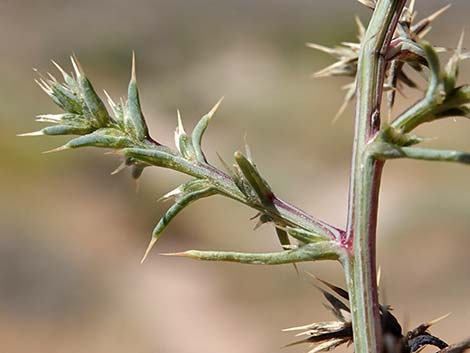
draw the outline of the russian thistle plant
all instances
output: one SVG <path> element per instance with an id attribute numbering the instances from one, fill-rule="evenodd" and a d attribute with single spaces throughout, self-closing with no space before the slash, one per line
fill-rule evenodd
<path id="1" fill-rule="evenodd" d="M 129 167 L 134 178 L 138 178 L 146 167 L 155 166 L 172 169 L 190 176 L 190 180 L 165 195 L 163 199 L 174 199 L 174 203 L 157 223 L 142 262 L 171 222 L 185 207 L 197 200 L 215 195 L 225 196 L 255 209 L 260 223 L 271 224 L 280 242 L 280 252 L 254 253 L 192 250 L 167 255 L 188 257 L 201 260 L 271 265 L 323 260 L 335 260 L 340 262 L 345 272 L 347 291 L 319 279 L 324 296 L 337 320 L 307 325 L 287 330 L 300 330 L 314 346 L 309 352 L 329 351 L 340 344 L 354 342 L 355 352 L 379 352 L 396 353 L 415 352 L 427 345 L 435 346 L 442 352 L 462 352 L 470 347 L 470 340 L 452 346 L 428 332 L 433 320 L 405 333 L 388 306 L 379 305 L 375 245 L 380 179 L 385 162 L 390 159 L 403 158 L 470 164 L 470 153 L 417 147 L 424 139 L 412 133 L 421 124 L 451 117 L 470 117 L 470 85 L 458 85 L 457 80 L 460 62 L 470 56 L 463 52 L 461 38 L 446 65 L 441 66 L 438 53 L 445 49 L 427 43 L 423 39 L 433 21 L 445 8 L 417 22 L 412 1 L 407 5 L 407 0 L 360 0 L 373 11 L 367 28 L 358 20 L 359 43 L 345 43 L 332 49 L 313 44 L 309 46 L 335 56 L 339 61 L 319 72 L 317 76 L 350 76 L 353 82 L 347 86 L 346 102 L 356 99 L 356 111 L 348 210 L 347 226 L 344 230 L 329 224 L 280 199 L 255 164 L 248 148 L 245 153 L 235 151 L 233 163 L 225 162 L 220 156 L 219 166 L 207 159 L 202 146 L 202 138 L 221 101 L 217 102 L 199 121 L 190 133 L 186 132 L 179 112 L 175 140 L 176 149 L 163 145 L 151 137 L 142 111 L 137 84 L 134 57 L 127 99 L 115 101 L 107 94 L 108 108 L 95 91 L 76 57 L 72 57 L 73 73 L 68 73 L 54 62 L 63 79 L 58 80 L 50 74 L 37 80 L 38 84 L 64 112 L 60 114 L 38 115 L 38 121 L 53 124 L 35 132 L 22 135 L 76 135 L 70 142 L 49 152 L 90 146 L 112 149 L 115 154 L 122 156 L 123 162 L 117 171 Z M 418 87 L 407 73 L 408 68 L 427 73 L 427 85 L 422 98 L 394 117 L 392 111 L 396 92 L 406 87 Z M 381 122 L 381 103 L 385 90 L 389 114 L 389 123 Z"/>

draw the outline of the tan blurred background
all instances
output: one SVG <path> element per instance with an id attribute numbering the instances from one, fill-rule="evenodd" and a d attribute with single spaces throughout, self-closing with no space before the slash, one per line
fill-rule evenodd
<path id="1" fill-rule="evenodd" d="M 0 353 L 94 353 L 305 352 L 307 347 L 281 348 L 294 338 L 281 328 L 332 318 L 322 306 L 322 298 L 302 273 L 306 270 L 334 283 L 343 284 L 341 268 L 334 263 L 302 264 L 299 278 L 291 266 L 265 267 L 197 262 L 185 259 L 160 257 L 156 254 L 193 248 L 261 251 L 277 249 L 276 239 L 268 225 L 253 233 L 252 210 L 218 197 L 198 202 L 179 216 L 143 266 L 139 262 L 154 226 L 168 205 L 155 200 L 186 178 L 172 172 L 154 169 L 145 171 L 137 194 L 129 174 L 108 175 L 120 162 L 98 150 L 84 150 L 45 155 L 40 153 L 64 143 L 64 138 L 18 138 L 14 135 L 42 127 L 33 121 L 36 114 L 59 111 L 34 83 L 33 66 L 44 72 L 55 70 L 49 60 L 54 59 L 70 70 L 68 56 L 75 51 L 99 92 L 105 87 L 114 98 L 124 94 L 129 76 L 131 51 L 136 50 L 142 102 L 154 138 L 172 146 L 177 107 L 181 110 L 189 129 L 223 94 L 226 98 L 206 135 L 205 145 L 212 162 L 219 166 L 215 151 L 229 160 L 246 132 L 257 163 L 279 195 L 319 217 L 344 227 L 353 125 L 351 107 L 334 126 L 330 122 L 343 97 L 340 87 L 349 81 L 340 79 L 312 80 L 309 74 L 332 62 L 328 57 L 303 46 L 307 40 L 329 45 L 355 39 L 354 13 L 366 20 L 370 13 L 352 0 L 269 0 L 192 0 L 25 1 L 0 0 L 0 183 Z M 397 317 L 409 327 L 452 311 L 452 316 L 434 328 L 433 332 L 452 342 L 470 335 L 470 268 L 468 263 L 470 244 L 470 169 L 459 165 L 394 160 L 385 169 L 381 199 L 378 249 L 386 303 L 394 305 Z M 470 4 L 467 0 L 455 0 L 451 9 L 435 24 L 431 38 L 436 45 L 454 46 L 463 27 L 468 31 Z M 421 128 L 420 133 L 434 138 L 428 145 L 469 150 L 470 123 L 450 120 Z M 417 9 L 423 17 L 447 2 L 420 0 Z M 470 62 L 462 72 L 462 80 L 470 81 Z M 420 93 L 407 92 L 412 102 Z M 397 111 L 403 108 L 404 99 L 400 97 Z"/>

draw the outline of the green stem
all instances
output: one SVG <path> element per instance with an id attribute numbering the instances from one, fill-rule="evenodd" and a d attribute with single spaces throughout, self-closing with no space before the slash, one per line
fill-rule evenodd
<path id="1" fill-rule="evenodd" d="M 359 58 L 357 80 L 357 98 L 355 130 L 348 211 L 348 220 L 345 243 L 351 249 L 348 257 L 341 259 L 345 268 L 352 312 L 355 353 L 377 353 L 381 351 L 381 333 L 376 275 L 376 257 L 375 245 L 379 187 L 383 161 L 376 161 L 367 151 L 367 145 L 380 128 L 380 105 L 383 86 L 385 65 L 385 55 L 406 0 L 379 0 L 374 11 L 363 41 Z"/>
<path id="2" fill-rule="evenodd" d="M 454 162 L 466 164 L 470 164 L 470 153 L 453 150 L 442 150 L 425 148 L 411 147 L 403 147 L 385 143 L 375 142 L 370 145 L 370 150 L 373 154 L 375 158 L 383 160 L 390 159 L 405 158 L 429 161 L 437 161 Z"/>
<path id="3" fill-rule="evenodd" d="M 121 151 L 124 155 L 151 165 L 172 169 L 197 178 L 209 181 L 220 194 L 243 203 L 259 211 L 267 213 L 272 219 L 284 221 L 288 226 L 299 227 L 312 232 L 328 236 L 331 239 L 339 239 L 342 235 L 345 232 L 312 216 L 300 209 L 280 199 L 276 195 L 272 195 L 272 202 L 275 208 L 275 211 L 268 209 L 259 203 L 254 203 L 247 199 L 235 184 L 231 177 L 222 171 L 208 164 L 202 163 L 192 163 L 185 159 L 176 155 L 167 149 L 164 150 L 160 147 L 150 146 L 147 148 L 128 148 Z"/>
<path id="4" fill-rule="evenodd" d="M 406 133 L 411 131 L 419 125 L 428 122 L 441 118 L 452 116 L 453 111 L 451 110 L 466 104 L 470 103 L 470 85 L 466 85 L 456 88 L 447 94 L 445 100 L 442 102 L 436 102 L 433 96 L 427 95 L 421 100 L 412 106 L 404 112 L 392 122 L 391 126 L 400 130 Z M 446 114 L 447 111 L 450 114 Z"/>

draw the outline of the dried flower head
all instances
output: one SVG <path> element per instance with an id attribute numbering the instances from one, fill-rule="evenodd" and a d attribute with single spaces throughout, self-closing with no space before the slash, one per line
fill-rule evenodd
<path id="1" fill-rule="evenodd" d="M 433 21 L 450 7 L 450 4 L 414 24 L 413 23 L 416 17 L 413 0 L 403 12 L 386 56 L 387 61 L 386 78 L 384 89 L 388 92 L 387 101 L 390 112 L 394 104 L 396 92 L 401 92 L 403 87 L 418 88 L 417 84 L 404 71 L 405 64 L 418 72 L 422 71 L 422 67 L 427 65 L 424 53 L 419 43 L 430 30 Z M 339 46 L 327 47 L 313 43 L 306 43 L 308 47 L 324 52 L 334 57 L 337 61 L 312 75 L 316 78 L 321 77 L 338 76 L 353 77 L 354 81 L 344 86 L 346 93 L 344 100 L 334 119 L 340 116 L 344 111 L 347 105 L 355 96 L 356 86 L 355 82 L 360 48 L 365 34 L 365 28 L 360 19 L 356 16 L 357 33 L 358 43 L 344 42 Z M 375 1 L 358 1 L 371 8 L 375 8 Z M 444 48 L 436 48 L 442 51 Z"/>
<path id="2" fill-rule="evenodd" d="M 349 295 L 347 291 L 323 280 L 317 278 L 315 279 L 328 289 L 326 290 L 316 285 L 317 288 L 321 291 L 327 302 L 326 307 L 335 316 L 336 321 L 319 322 L 285 329 L 282 331 L 300 331 L 295 337 L 307 337 L 287 345 L 292 346 L 307 343 L 313 346 L 307 353 L 327 352 L 343 344 L 350 345 L 353 341 L 353 335 L 351 318 L 351 314 L 349 306 Z M 433 325 L 449 316 L 448 314 L 437 319 L 422 324 L 404 334 L 401 326 L 397 319 L 392 313 L 392 308 L 387 305 L 380 305 L 379 310 L 381 322 L 383 347 L 382 351 L 386 353 L 410 353 L 417 352 L 427 346 L 433 346 L 439 348 L 441 353 L 458 352 L 460 353 L 470 349 L 470 341 L 468 340 L 458 344 L 450 346 L 444 341 L 429 332 L 429 328 Z"/>

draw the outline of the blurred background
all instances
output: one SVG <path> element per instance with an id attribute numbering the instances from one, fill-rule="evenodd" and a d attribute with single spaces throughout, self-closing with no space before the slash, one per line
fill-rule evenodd
<path id="1" fill-rule="evenodd" d="M 32 68 L 56 74 L 51 58 L 70 70 L 69 55 L 76 52 L 98 92 L 105 88 L 114 97 L 124 96 L 130 74 L 131 52 L 135 50 L 142 103 L 153 137 L 172 147 L 178 107 L 188 129 L 222 96 L 226 97 L 206 135 L 205 144 L 210 160 L 218 166 L 216 151 L 229 161 L 234 151 L 241 148 L 246 133 L 256 162 L 279 195 L 311 213 L 343 228 L 345 222 L 353 124 L 352 107 L 333 125 L 332 118 L 342 102 L 344 79 L 312 79 L 309 75 L 332 62 L 330 58 L 303 45 L 308 41 L 329 45 L 355 40 L 354 13 L 366 22 L 370 12 L 355 1 L 277 0 L 196 0 L 80 1 L 64 0 L 24 1 L 0 0 L 0 98 L 0 165 L 0 351 L 7 353 L 40 352 L 96 353 L 205 352 L 244 353 L 305 352 L 308 347 L 281 348 L 294 338 L 282 328 L 332 319 L 304 271 L 309 271 L 326 280 L 343 286 L 343 276 L 339 265 L 332 262 L 300 265 L 300 277 L 291 266 L 268 267 L 209 263 L 157 256 L 162 252 L 174 252 L 192 248 L 263 251 L 278 249 L 275 235 L 269 225 L 253 232 L 252 210 L 220 197 L 200 201 L 178 216 L 144 265 L 139 264 L 154 226 L 168 205 L 155 200 L 186 178 L 175 173 L 154 168 L 145 170 L 138 192 L 130 174 L 108 175 L 120 162 L 117 157 L 103 155 L 104 150 L 86 149 L 45 155 L 40 153 L 65 143 L 66 138 L 17 138 L 16 134 L 40 129 L 34 115 L 59 111 L 33 81 L 36 76 Z M 387 164 L 384 173 L 379 222 L 378 258 L 382 271 L 382 301 L 392 305 L 399 320 L 408 328 L 452 311 L 452 316 L 434 327 L 433 332 L 452 343 L 470 335 L 470 267 L 467 260 L 470 247 L 470 169 L 459 165 L 395 160 Z M 429 38 L 437 45 L 454 47 L 463 28 L 468 31 L 469 1 L 454 0 L 451 8 L 436 22 Z M 470 150 L 468 120 L 447 120 L 420 128 L 420 134 L 434 138 L 425 144 L 437 147 Z M 445 5 L 446 1 L 417 1 L 419 16 L 425 16 Z M 399 98 L 396 112 L 420 96 L 420 91 L 407 91 L 408 99 Z M 461 81 L 470 81 L 470 65 L 463 65 Z"/>

